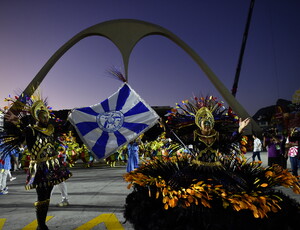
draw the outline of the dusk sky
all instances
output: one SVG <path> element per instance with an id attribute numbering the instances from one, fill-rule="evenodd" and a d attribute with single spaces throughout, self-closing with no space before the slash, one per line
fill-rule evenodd
<path id="1" fill-rule="evenodd" d="M 207 64 L 230 91 L 232 89 L 249 8 L 250 0 L 134 0 L 8 0 L 1 0 L 0 5 L 0 76 L 1 80 L 0 95 L 1 107 L 5 106 L 4 98 L 22 92 L 48 60 L 58 49 L 79 32 L 96 24 L 115 19 L 136 19 L 160 25 L 175 34 L 194 50 Z M 292 100 L 293 93 L 300 88 L 300 0 L 256 0 L 254 8 L 236 98 L 252 116 L 260 108 L 276 104 L 277 98 Z M 130 58 L 128 77 L 130 86 L 151 106 L 172 106 L 195 95 L 214 95 L 223 100 L 215 88 L 192 58 L 173 42 L 162 36 L 148 36 L 140 41 L 134 48 Z M 54 66 L 40 85 L 44 97 L 48 97 L 49 104 L 56 110 L 89 106 L 100 102 L 115 92 L 123 83 L 108 76 L 107 71 L 113 67 L 123 70 L 121 54 L 113 43 L 104 37 L 94 36 L 83 39 L 67 52 Z"/>

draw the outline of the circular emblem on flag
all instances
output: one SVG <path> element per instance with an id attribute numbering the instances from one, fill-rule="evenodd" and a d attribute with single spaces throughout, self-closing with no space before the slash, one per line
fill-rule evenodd
<path id="1" fill-rule="evenodd" d="M 110 132 L 114 132 L 121 128 L 123 124 L 124 120 L 124 115 L 119 111 L 112 111 L 110 112 L 100 113 L 97 117 L 97 122 L 99 126 L 103 131 Z"/>

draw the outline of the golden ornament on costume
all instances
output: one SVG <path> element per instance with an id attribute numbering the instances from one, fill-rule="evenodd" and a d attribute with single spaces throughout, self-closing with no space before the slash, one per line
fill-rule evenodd
<path id="1" fill-rule="evenodd" d="M 38 114 L 42 111 L 46 112 L 48 115 L 49 118 L 50 116 L 50 114 L 47 108 L 42 100 L 39 100 L 35 102 L 34 103 L 31 108 L 31 113 L 35 120 L 38 120 Z"/>
<path id="2" fill-rule="evenodd" d="M 196 114 L 195 118 L 195 122 L 198 127 L 201 128 L 201 122 L 204 121 L 204 122 L 206 121 L 210 122 L 213 128 L 214 124 L 214 118 L 212 114 L 208 108 L 204 107 L 203 107 L 199 109 Z"/>

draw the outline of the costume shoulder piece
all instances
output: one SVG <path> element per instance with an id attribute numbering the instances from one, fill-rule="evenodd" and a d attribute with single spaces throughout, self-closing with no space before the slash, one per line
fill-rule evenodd
<path id="1" fill-rule="evenodd" d="M 49 124 L 46 128 L 35 125 L 32 127 L 39 132 L 40 132 L 48 136 L 52 135 L 54 133 L 54 129 L 55 130 L 53 125 L 51 124 Z"/>

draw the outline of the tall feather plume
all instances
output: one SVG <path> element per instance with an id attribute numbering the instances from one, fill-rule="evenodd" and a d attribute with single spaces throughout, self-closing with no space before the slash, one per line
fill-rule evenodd
<path id="1" fill-rule="evenodd" d="M 15 125 L 9 122 L 4 122 L 4 126 L 3 124 L 4 131 L 0 133 L 0 159 L 4 159 L 6 155 L 14 149 L 18 149 L 19 145 L 24 141 L 24 136 L 20 127 L 21 126 L 23 128 L 30 124 L 34 124 L 35 120 L 30 116 L 31 112 L 31 108 L 34 103 L 39 100 L 42 100 L 47 107 L 50 113 L 50 117 L 54 115 L 51 113 L 52 108 L 48 106 L 47 99 L 43 99 L 41 93 L 40 88 L 37 88 L 32 96 L 28 96 L 21 93 L 18 95 L 13 97 L 9 95 L 9 96 L 3 100 L 9 103 L 4 108 L 0 110 L 5 114 L 6 113 L 11 112 L 17 116 L 21 122 L 21 125 Z"/>
<path id="2" fill-rule="evenodd" d="M 36 101 L 41 100 L 43 101 L 46 106 L 50 109 L 52 109 L 48 107 L 48 102 L 47 98 L 43 98 L 40 88 L 39 87 L 36 89 L 32 91 L 34 91 L 33 95 L 29 96 L 22 93 L 20 93 L 13 97 L 9 95 L 8 97 L 3 100 L 9 103 L 9 106 L 5 106 L 3 110 L 6 111 L 10 110 L 21 119 L 21 118 L 30 114 L 30 111 L 32 106 Z"/>
<path id="3" fill-rule="evenodd" d="M 122 72 L 115 67 L 112 67 L 112 68 L 106 71 L 109 75 L 111 77 L 115 79 L 119 80 L 123 82 L 127 82 L 127 80 L 125 76 L 121 73 Z"/>

